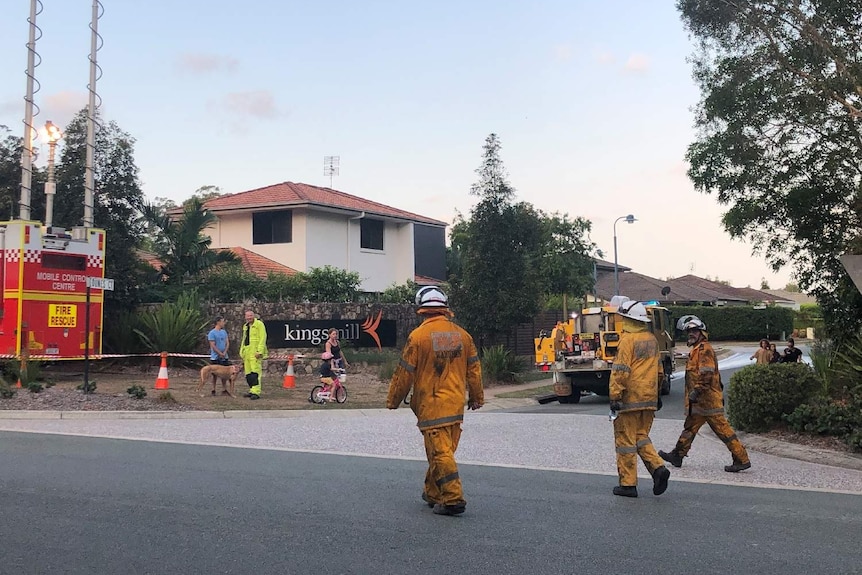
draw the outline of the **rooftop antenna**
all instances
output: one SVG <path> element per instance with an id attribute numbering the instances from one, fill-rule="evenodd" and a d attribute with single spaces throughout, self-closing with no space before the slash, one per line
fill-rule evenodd
<path id="1" fill-rule="evenodd" d="M 332 188 L 333 175 L 339 175 L 340 167 L 340 156 L 324 156 L 324 175 L 330 177 L 330 188 Z"/>
<path id="2" fill-rule="evenodd" d="M 34 95 L 39 89 L 39 83 L 35 78 L 35 67 L 41 63 L 41 58 L 35 50 L 36 42 L 42 35 L 41 29 L 36 25 L 36 18 L 42 11 L 43 7 L 40 0 L 31 0 L 29 19 L 29 36 L 27 45 L 27 68 L 26 73 L 27 79 L 25 101 L 25 132 L 23 140 L 21 163 L 22 168 L 21 185 L 21 195 L 19 203 L 19 217 L 23 220 L 30 220 L 33 149 L 33 140 L 38 133 L 33 125 L 33 117 L 39 113 L 39 108 L 34 102 Z"/>

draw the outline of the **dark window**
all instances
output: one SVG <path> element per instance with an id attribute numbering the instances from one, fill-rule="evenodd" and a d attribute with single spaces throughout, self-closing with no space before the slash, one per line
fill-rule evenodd
<path id="1" fill-rule="evenodd" d="M 367 219 L 364 218 L 360 220 L 361 230 L 360 229 L 361 240 L 361 248 L 365 249 L 380 250 L 384 250 L 384 222 L 381 220 Z"/>
<path id="2" fill-rule="evenodd" d="M 78 271 L 86 271 L 86 258 L 78 256 L 45 252 L 43 250 L 42 257 L 42 268 L 47 269 L 71 270 Z"/>
<path id="3" fill-rule="evenodd" d="M 273 211 L 253 213 L 253 244 L 292 243 L 292 210 L 284 210 L 282 211 Z"/>

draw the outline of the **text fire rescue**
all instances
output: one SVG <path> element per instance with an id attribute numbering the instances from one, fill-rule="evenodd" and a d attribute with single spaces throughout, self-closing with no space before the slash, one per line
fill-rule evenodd
<path id="1" fill-rule="evenodd" d="M 62 291 L 78 291 L 78 284 L 74 282 L 86 283 L 87 276 L 82 274 L 58 273 L 41 271 L 36 273 L 36 280 L 51 281 L 53 290 Z"/>

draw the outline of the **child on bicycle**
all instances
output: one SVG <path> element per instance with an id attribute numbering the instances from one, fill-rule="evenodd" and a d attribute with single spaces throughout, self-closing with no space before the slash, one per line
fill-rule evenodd
<path id="1" fill-rule="evenodd" d="M 324 387 L 324 392 L 329 392 L 329 400 L 330 402 L 335 400 L 335 387 L 334 382 L 337 375 L 333 372 L 332 368 L 333 354 L 329 352 L 325 352 L 321 355 L 320 380 Z"/>

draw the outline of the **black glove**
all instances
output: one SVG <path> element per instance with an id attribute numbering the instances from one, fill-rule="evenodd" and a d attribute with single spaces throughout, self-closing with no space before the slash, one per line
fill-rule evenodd
<path id="1" fill-rule="evenodd" d="M 693 389 L 689 394 L 688 398 L 690 403 L 696 403 L 698 400 L 700 394 L 700 390 L 698 389 Z"/>
<path id="2" fill-rule="evenodd" d="M 610 404 L 610 410 L 613 411 L 618 412 L 622 409 L 622 405 L 620 401 L 611 401 Z"/>

